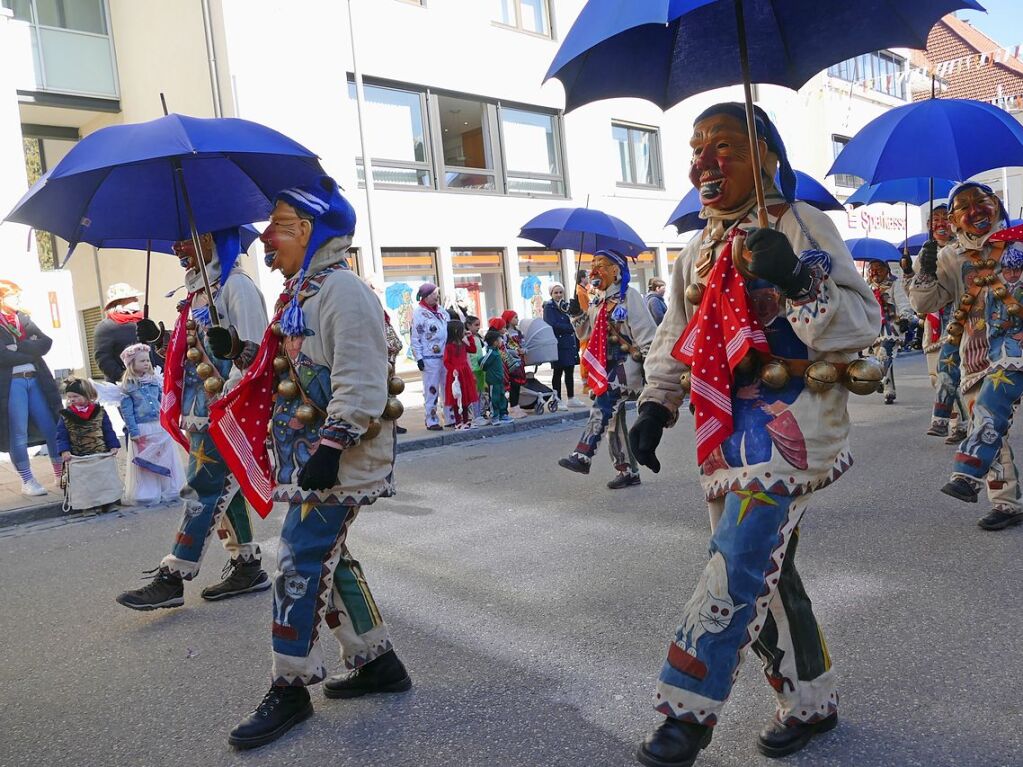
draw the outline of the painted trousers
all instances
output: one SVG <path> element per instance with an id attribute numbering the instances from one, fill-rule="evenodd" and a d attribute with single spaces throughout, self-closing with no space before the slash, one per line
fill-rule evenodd
<path id="1" fill-rule="evenodd" d="M 358 668 L 392 649 L 387 627 L 380 615 L 360 565 L 351 555 L 346 544 L 348 531 L 360 509 L 358 505 L 322 503 L 306 492 L 310 500 L 289 502 L 281 534 L 273 592 L 272 644 L 273 648 L 272 683 L 279 685 L 304 686 L 321 682 L 327 675 L 320 638 L 325 629 L 332 630 L 340 644 L 342 661 L 346 669 Z"/>
<path id="2" fill-rule="evenodd" d="M 777 696 L 777 719 L 784 723 L 818 721 L 837 710 L 838 698 L 829 653 L 794 562 L 799 535 L 798 526 L 811 494 L 793 497 L 739 489 L 709 503 L 712 531 L 709 562 L 685 608 L 684 620 L 669 648 L 656 690 L 655 708 L 666 716 L 711 726 L 716 724 L 749 647 L 762 659 L 765 677 Z"/>
<path id="3" fill-rule="evenodd" d="M 993 508 L 1016 512 L 1023 511 L 1023 506 L 1020 502 L 1019 478 L 1012 450 L 1005 438 L 1011 426 L 1014 408 L 1023 396 L 1023 372 L 999 370 L 988 372 L 979 386 L 966 393 L 971 413 L 967 436 L 959 446 L 955 455 L 952 476 L 965 478 L 976 486 L 986 477 L 987 494 Z"/>
<path id="4" fill-rule="evenodd" d="M 163 559 L 160 565 L 187 580 L 191 579 L 199 572 L 200 564 L 210 537 L 215 531 L 232 559 L 248 562 L 260 560 L 260 548 L 253 540 L 249 510 L 239 489 L 239 484 L 220 457 L 219 452 L 207 431 L 193 431 L 188 433 L 190 444 L 185 486 L 181 492 L 183 504 L 183 517 L 171 554 Z"/>
<path id="5" fill-rule="evenodd" d="M 424 368 L 422 374 L 426 426 L 439 425 L 438 402 L 442 395 L 445 383 L 446 371 L 442 359 L 438 357 L 423 357 Z"/>
<path id="6" fill-rule="evenodd" d="M 573 454 L 588 464 L 591 463 L 602 437 L 607 433 L 609 451 L 614 468 L 620 473 L 638 474 L 639 468 L 628 441 L 626 414 L 627 391 L 612 384 L 604 393 L 596 397 L 592 405 L 589 418 Z"/>
<path id="7" fill-rule="evenodd" d="M 883 371 L 883 393 L 886 399 L 894 399 L 896 395 L 896 389 L 894 371 L 894 362 L 898 340 L 894 338 L 879 339 L 875 347 L 875 353 Z"/>
<path id="8" fill-rule="evenodd" d="M 959 391 L 961 376 L 960 364 L 961 360 L 959 348 L 956 344 L 944 343 L 938 353 L 935 376 L 936 382 L 936 396 L 932 413 L 932 424 L 939 426 L 946 425 L 957 416 L 960 424 L 967 424 L 968 418 L 965 401 Z"/>

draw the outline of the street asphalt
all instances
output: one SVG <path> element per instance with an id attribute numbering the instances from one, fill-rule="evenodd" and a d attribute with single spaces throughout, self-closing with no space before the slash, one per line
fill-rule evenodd
<path id="1" fill-rule="evenodd" d="M 196 582 L 187 585 L 184 609 L 134 613 L 113 602 L 118 591 L 139 585 L 141 570 L 155 566 L 171 543 L 180 515 L 174 507 L 70 521 L 52 520 L 0 530 L 0 766 L 351 765 L 361 767 L 500 767 L 632 765 L 636 744 L 660 719 L 652 708 L 653 685 L 674 627 L 705 562 L 709 526 L 696 475 L 691 424 L 684 418 L 661 445 L 662 474 L 644 472 L 642 486 L 612 493 L 603 484 L 612 475 L 604 452 L 588 477 L 567 473 L 555 464 L 575 444 L 579 423 L 402 455 L 397 468 L 400 495 L 363 510 L 349 537 L 416 685 L 407 695 L 330 702 L 314 689 L 315 716 L 272 745 L 252 752 L 234 752 L 226 745 L 226 732 L 261 699 L 268 683 L 271 593 L 205 604 L 197 592 L 219 577 L 225 554 L 213 547 Z M 840 727 L 779 764 L 807 767 L 1009 767 L 1023 764 L 1023 684 L 1022 527 L 989 534 L 974 523 L 987 506 L 962 504 L 938 493 L 950 464 L 951 448 L 925 435 L 931 395 L 921 356 L 898 360 L 899 402 L 886 407 L 879 396 L 853 398 L 855 467 L 833 487 L 818 494 L 803 523 L 799 567 L 829 643 L 841 689 Z M 753 750 L 756 734 L 773 712 L 773 696 L 751 655 L 699 767 L 772 765 Z M 274 516 L 256 526 L 271 571 L 280 519 Z"/>

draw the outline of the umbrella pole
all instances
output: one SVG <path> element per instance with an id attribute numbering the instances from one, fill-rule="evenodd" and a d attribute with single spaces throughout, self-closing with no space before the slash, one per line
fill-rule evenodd
<path id="1" fill-rule="evenodd" d="M 752 87 L 743 8 L 743 0 L 734 0 L 737 26 L 740 61 L 743 79 L 747 128 L 751 149 L 754 174 L 754 183 L 758 213 L 758 222 L 761 227 L 769 226 L 762 175 L 762 164 L 758 140 L 756 132 L 755 115 L 753 108 Z"/>
<path id="2" fill-rule="evenodd" d="M 179 159 L 172 159 L 173 166 L 181 188 L 184 205 L 188 219 L 191 237 L 204 287 L 209 303 L 211 322 L 213 326 L 220 326 L 219 315 L 215 305 L 214 296 L 212 291 L 201 246 L 199 234 L 196 227 L 194 215 L 184 178 L 182 166 Z"/>
<path id="3" fill-rule="evenodd" d="M 144 318 L 149 319 L 149 298 L 150 284 L 151 262 L 151 255 L 152 241 L 147 239 L 147 255 L 146 266 L 145 291 Z"/>

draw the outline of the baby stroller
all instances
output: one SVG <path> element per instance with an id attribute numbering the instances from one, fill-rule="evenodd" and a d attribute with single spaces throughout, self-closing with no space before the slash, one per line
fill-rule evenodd
<path id="1" fill-rule="evenodd" d="M 542 364 L 558 361 L 557 340 L 551 327 L 540 318 L 522 320 L 519 328 L 523 336 L 523 366 L 532 366 L 532 371 L 526 370 L 526 382 L 520 387 L 519 406 L 525 410 L 531 410 L 538 415 L 544 412 L 554 412 L 558 410 L 560 401 L 555 391 L 535 378 L 536 368 Z"/>

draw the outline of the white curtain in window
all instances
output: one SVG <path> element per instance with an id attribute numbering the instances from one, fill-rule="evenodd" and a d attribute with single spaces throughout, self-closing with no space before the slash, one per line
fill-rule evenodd
<path id="1" fill-rule="evenodd" d="M 515 110 L 503 110 L 503 130 L 505 146 L 505 154 L 508 170 L 529 173 L 551 174 L 557 172 L 555 158 L 552 151 L 553 141 L 553 130 L 550 117 L 545 115 L 537 115 Z"/>
<path id="2" fill-rule="evenodd" d="M 636 183 L 650 185 L 654 185 L 652 149 L 652 135 L 649 131 L 632 130 L 633 143 L 636 166 Z"/>

